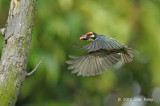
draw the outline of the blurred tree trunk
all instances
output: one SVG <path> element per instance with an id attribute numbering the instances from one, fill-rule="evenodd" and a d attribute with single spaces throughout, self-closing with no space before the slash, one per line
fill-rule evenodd
<path id="1" fill-rule="evenodd" d="M 16 105 L 15 104 L 23 82 L 27 74 L 26 71 L 27 58 L 28 58 L 29 51 L 31 39 L 31 34 L 33 27 L 33 22 L 35 14 L 36 2 L 36 0 L 11 0 L 10 8 L 7 22 L 5 36 L 3 48 L 0 65 L 0 106 Z"/>

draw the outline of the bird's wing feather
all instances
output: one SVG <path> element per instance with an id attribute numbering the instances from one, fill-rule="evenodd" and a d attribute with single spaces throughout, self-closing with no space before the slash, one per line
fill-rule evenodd
<path id="1" fill-rule="evenodd" d="M 69 69 L 73 69 L 72 73 L 77 73 L 78 77 L 79 75 L 86 76 L 94 76 L 101 73 L 105 71 L 111 67 L 118 62 L 121 58 L 119 54 L 116 54 L 112 53 L 108 55 L 105 51 L 97 51 L 95 52 L 87 53 L 80 56 L 75 57 L 75 56 L 70 58 L 74 59 L 72 60 L 66 61 L 67 64 L 71 64 L 70 65 L 68 68 Z"/>
<path id="2" fill-rule="evenodd" d="M 86 45 L 82 47 L 82 49 L 87 50 L 88 50 L 88 52 L 96 51 L 102 49 L 109 50 L 116 49 L 120 49 L 124 47 L 124 46 L 119 43 L 119 42 L 114 39 L 107 36 L 101 35 L 98 37 L 93 41 Z"/>

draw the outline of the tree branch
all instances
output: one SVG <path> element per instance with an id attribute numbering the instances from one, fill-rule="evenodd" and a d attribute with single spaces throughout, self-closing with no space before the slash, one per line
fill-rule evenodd
<path id="1" fill-rule="evenodd" d="M 31 72 L 27 73 L 26 72 L 26 77 L 28 77 L 34 73 L 42 62 L 43 62 L 44 58 L 44 56 L 41 60 Z"/>
<path id="2" fill-rule="evenodd" d="M 3 46 L 1 59 L 0 64 L 0 106 L 14 106 L 16 103 L 22 84 L 25 79 L 26 75 L 26 68 L 27 60 L 29 52 L 30 44 L 32 37 L 32 32 L 34 21 L 36 6 L 36 4 L 37 0 L 11 0 L 8 18 L 7 21 L 5 30 L 5 36 Z"/>

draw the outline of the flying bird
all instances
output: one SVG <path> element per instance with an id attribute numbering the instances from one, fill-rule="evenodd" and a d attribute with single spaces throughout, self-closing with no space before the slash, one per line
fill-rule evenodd
<path id="1" fill-rule="evenodd" d="M 126 63 L 128 63 L 132 61 L 133 60 L 132 49 L 125 45 L 120 44 L 118 41 L 108 36 L 102 35 L 97 34 L 93 32 L 89 32 L 87 33 L 81 37 L 80 36 L 80 40 L 91 41 L 88 44 L 80 48 L 83 50 L 87 51 L 88 52 L 79 56 L 68 56 L 73 60 L 69 60 L 65 62 L 70 65 L 68 68 L 69 69 L 73 70 L 72 73 L 77 73 L 78 77 L 79 75 L 86 76 L 94 76 L 99 74 L 107 70 L 117 63 L 117 62 L 122 61 Z"/>

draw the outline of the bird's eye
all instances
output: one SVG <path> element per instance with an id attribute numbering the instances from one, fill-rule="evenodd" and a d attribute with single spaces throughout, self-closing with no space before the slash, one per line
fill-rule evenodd
<path id="1" fill-rule="evenodd" d="M 93 34 L 89 37 L 95 37 L 95 35 Z"/>

